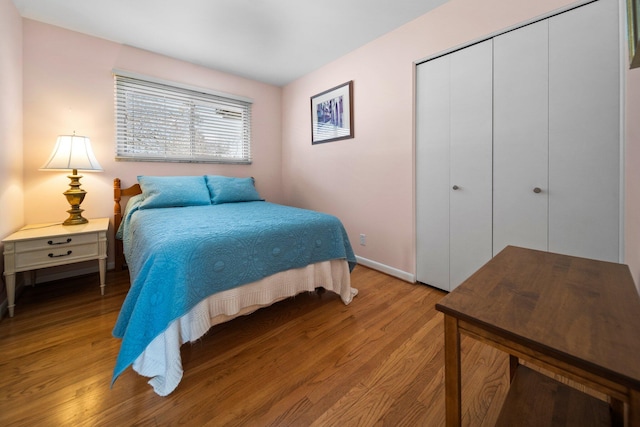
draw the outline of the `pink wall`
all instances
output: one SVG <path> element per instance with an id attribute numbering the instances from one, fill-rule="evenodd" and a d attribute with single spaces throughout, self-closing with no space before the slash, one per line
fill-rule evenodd
<path id="1" fill-rule="evenodd" d="M 546 0 L 533 2 L 526 0 L 453 0 L 326 66 L 286 86 L 283 93 L 283 182 L 287 200 L 292 204 L 333 213 L 343 220 L 358 256 L 409 274 L 415 274 L 414 95 L 414 62 L 487 35 L 572 3 L 567 0 Z M 313 146 L 310 142 L 309 97 L 348 80 L 354 80 L 355 139 Z M 367 235 L 367 246 L 358 245 L 360 232 Z"/>
<path id="2" fill-rule="evenodd" d="M 23 197 L 23 156 L 22 143 L 23 123 L 22 100 L 22 71 L 23 67 L 22 48 L 22 20 L 11 0 L 0 0 L 0 95 L 0 152 L 0 204 L 3 208 L 0 220 L 0 240 L 15 231 L 23 225 L 24 218 Z M 0 302 L 4 299 L 4 284 L 0 281 Z M 0 271 L 4 271 L 3 260 L 0 256 Z M 0 253 L 4 250 L 0 245 Z"/>
<path id="3" fill-rule="evenodd" d="M 74 132 L 90 137 L 97 158 L 103 168 L 104 173 L 85 173 L 82 179 L 83 187 L 88 193 L 82 205 L 86 217 L 113 217 L 113 177 L 120 177 L 125 185 L 135 184 L 137 175 L 184 175 L 217 174 L 255 177 L 257 187 L 262 196 L 271 201 L 282 202 L 281 177 L 281 88 L 220 72 L 163 56 L 34 21 L 24 19 L 24 152 L 25 222 L 30 223 L 64 221 L 68 206 L 62 192 L 66 190 L 69 181 L 64 173 L 37 171 L 46 160 L 58 135 Z M 190 85 L 251 98 L 254 102 L 252 109 L 253 165 L 118 162 L 114 161 L 114 111 L 112 70 L 114 68 Z"/>

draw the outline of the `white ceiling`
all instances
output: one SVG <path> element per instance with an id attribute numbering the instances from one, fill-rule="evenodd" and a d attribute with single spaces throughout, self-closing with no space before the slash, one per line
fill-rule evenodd
<path id="1" fill-rule="evenodd" d="M 280 86 L 288 83 L 318 68 L 437 7 L 449 0 L 144 0 L 13 0 L 21 16 L 187 61 L 204 66 Z"/>

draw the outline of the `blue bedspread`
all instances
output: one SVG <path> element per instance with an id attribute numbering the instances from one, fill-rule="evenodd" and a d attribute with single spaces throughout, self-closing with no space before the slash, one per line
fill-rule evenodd
<path id="1" fill-rule="evenodd" d="M 123 219 L 123 232 L 124 250 L 130 272 L 131 288 L 125 300 L 113 331 L 113 335 L 123 339 L 111 383 L 140 355 L 151 341 L 168 327 L 171 322 L 185 314 L 200 301 L 215 293 L 257 280 L 282 271 L 332 259 L 347 259 L 351 270 L 356 264 L 355 256 L 343 226 L 336 216 L 259 201 L 176 208 L 145 209 L 129 208 Z"/>

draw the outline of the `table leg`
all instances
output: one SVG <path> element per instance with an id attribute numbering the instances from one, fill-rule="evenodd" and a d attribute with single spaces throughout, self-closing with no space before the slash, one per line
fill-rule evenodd
<path id="1" fill-rule="evenodd" d="M 514 378 L 517 369 L 519 365 L 519 359 L 518 357 L 513 355 L 509 355 L 509 371 L 510 377 L 509 375 L 510 382 L 512 382 Z"/>
<path id="2" fill-rule="evenodd" d="M 105 285 L 106 265 L 106 258 L 102 258 L 98 260 L 99 262 L 99 269 L 100 281 L 101 295 L 104 295 L 105 289 Z"/>
<path id="3" fill-rule="evenodd" d="M 610 398 L 611 417 L 612 423 L 610 424 L 614 427 L 624 427 L 624 402 L 618 399 L 611 397 Z"/>
<path id="4" fill-rule="evenodd" d="M 14 317 L 15 297 L 15 273 L 11 274 L 5 274 L 6 283 L 7 297 L 8 305 L 9 317 Z"/>
<path id="5" fill-rule="evenodd" d="M 458 326 L 458 320 L 451 316 L 445 315 L 444 321 L 445 331 L 445 388 L 446 422 L 446 427 L 459 427 L 461 424 L 461 366 L 460 343 L 460 336 Z"/>
<path id="6" fill-rule="evenodd" d="M 628 427 L 640 427 L 640 390 L 634 390 L 630 390 L 630 395 L 628 417 Z"/>

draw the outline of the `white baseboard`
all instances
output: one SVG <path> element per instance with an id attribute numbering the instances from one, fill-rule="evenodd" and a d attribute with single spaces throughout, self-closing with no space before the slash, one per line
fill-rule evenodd
<path id="1" fill-rule="evenodd" d="M 80 268 L 72 269 L 56 272 L 49 272 L 45 269 L 37 271 L 36 276 L 36 284 L 40 284 L 44 283 L 68 278 L 78 276 L 86 275 L 98 272 L 99 270 L 98 265 L 94 266 L 88 266 Z M 25 273 L 25 282 L 31 285 L 30 281 L 30 277 L 29 273 Z"/>
<path id="2" fill-rule="evenodd" d="M 98 264 L 91 262 L 91 266 L 86 264 L 81 267 L 75 268 L 71 267 L 74 265 L 67 265 L 65 269 L 61 271 L 56 271 L 52 268 L 48 269 L 37 270 L 36 279 L 36 284 L 44 283 L 62 279 L 91 274 L 99 272 Z M 27 284 L 31 285 L 30 280 L 30 275 L 28 272 L 24 274 L 24 279 Z M 107 262 L 107 270 L 115 269 L 115 263 Z"/>
<path id="3" fill-rule="evenodd" d="M 416 283 L 415 275 L 371 260 L 357 256 L 356 255 L 357 262 L 362 265 L 382 272 L 389 275 L 411 283 Z"/>

